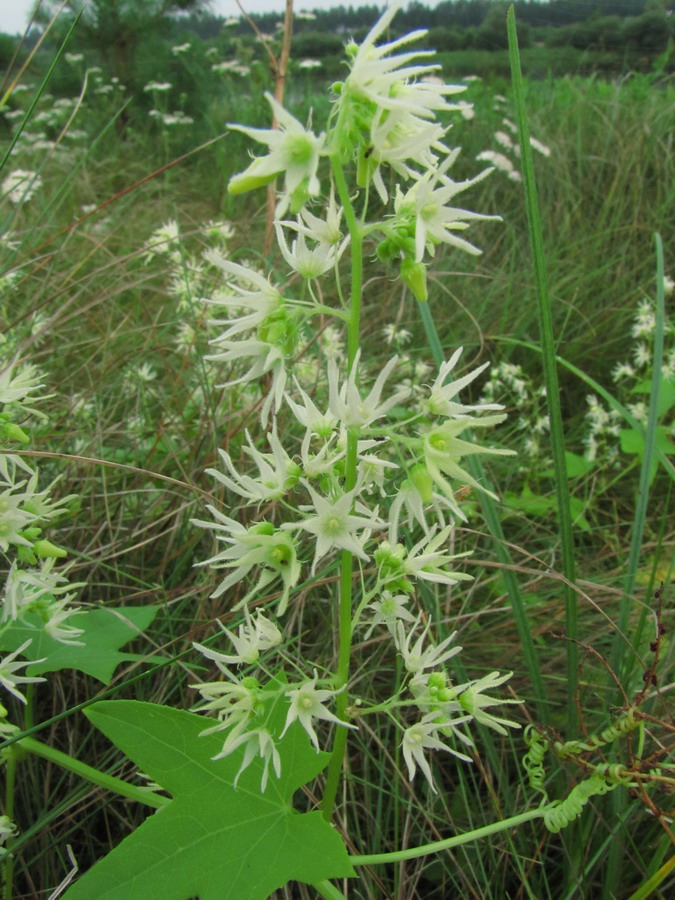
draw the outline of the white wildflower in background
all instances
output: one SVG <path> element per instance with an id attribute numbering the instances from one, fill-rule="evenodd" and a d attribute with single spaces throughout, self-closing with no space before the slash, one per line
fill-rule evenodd
<path id="1" fill-rule="evenodd" d="M 168 82 L 163 82 L 151 81 L 146 84 L 143 88 L 144 92 L 151 92 L 164 93 L 168 91 L 172 88 L 172 84 Z"/>
<path id="2" fill-rule="evenodd" d="M 12 204 L 17 205 L 28 202 L 42 185 L 42 179 L 40 175 L 32 171 L 20 169 L 15 169 L 9 173 L 2 182 L 1 195 L 8 198 Z"/>

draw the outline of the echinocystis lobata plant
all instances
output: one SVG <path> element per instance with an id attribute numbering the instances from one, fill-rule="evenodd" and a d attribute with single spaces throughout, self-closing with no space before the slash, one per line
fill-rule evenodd
<path id="1" fill-rule="evenodd" d="M 221 573 L 212 597 L 223 602 L 223 612 L 241 611 L 236 631 L 223 627 L 217 641 L 195 644 L 202 672 L 217 667 L 217 680 L 195 682 L 196 713 L 132 701 L 103 701 L 85 711 L 92 721 L 170 796 L 123 782 L 52 751 L 51 760 L 94 782 L 159 810 L 66 891 L 65 898 L 216 900 L 265 897 L 291 879 L 311 883 L 323 897 L 343 896 L 327 879 L 351 876 L 357 863 L 395 860 L 397 853 L 352 857 L 332 823 L 349 734 L 380 716 L 398 730 L 397 748 L 410 781 L 421 771 L 432 793 L 438 790 L 432 767 L 436 750 L 470 766 L 475 756 L 473 723 L 504 733 L 520 726 L 494 709 L 522 701 L 494 695 L 510 677 L 495 671 L 481 678 L 453 677 L 447 663 L 460 652 L 455 633 L 443 636 L 419 598 L 420 583 L 452 587 L 472 577 L 455 569 L 454 523 L 465 520 L 461 487 L 494 494 L 467 470 L 467 456 L 512 453 L 477 441 L 477 436 L 506 418 L 499 403 L 462 403 L 462 393 L 487 366 L 460 374 L 461 347 L 444 360 L 425 386 L 404 376 L 398 357 L 370 362 L 362 341 L 361 314 L 365 289 L 364 253 L 373 251 L 421 304 L 428 300 L 427 266 L 442 243 L 472 255 L 481 252 L 464 236 L 473 221 L 499 218 L 454 207 L 455 198 L 491 172 L 456 182 L 451 173 L 459 151 L 449 146 L 448 127 L 436 118 L 467 106 L 450 100 L 464 88 L 441 83 L 428 51 L 405 49 L 426 32 L 420 30 L 388 43 L 383 36 L 401 4 L 393 4 L 361 43 L 347 45 L 349 75 L 332 87 L 332 109 L 325 132 L 316 134 L 267 96 L 280 127 L 276 131 L 231 125 L 269 150 L 229 182 L 236 195 L 283 179 L 276 212 L 276 235 L 284 266 L 278 279 L 211 252 L 208 259 L 222 270 L 226 286 L 210 302 L 219 331 L 210 360 L 222 364 L 224 386 L 246 393 L 259 407 L 260 435 L 246 432 L 239 455 L 220 450 L 220 467 L 208 470 L 227 501 L 196 522 L 215 540 L 215 552 L 200 564 Z M 350 683 L 353 644 L 373 637 L 390 642 L 397 669 L 388 696 L 375 695 L 381 683 L 354 691 Z M 325 613 L 326 655 L 312 660 L 295 651 L 300 636 L 286 627 L 298 596 Z M 319 810 L 299 814 L 292 805 L 293 793 L 325 770 Z M 17 674 L 13 655 L 0 664 L 0 681 L 11 690 L 36 678 Z M 495 823 L 495 832 L 543 815 L 541 808 Z M 18 511 L 24 483 L 7 490 L 6 503 Z M 24 749 L 49 755 L 28 737 Z M 451 845 L 440 840 L 419 855 Z M 66 590 L 52 575 L 54 596 Z M 85 644 L 87 629 L 69 633 Z M 13 834 L 9 817 L 0 827 Z"/>

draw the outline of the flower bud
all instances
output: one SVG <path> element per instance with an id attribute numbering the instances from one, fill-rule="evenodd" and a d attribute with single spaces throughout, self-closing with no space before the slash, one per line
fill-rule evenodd
<path id="1" fill-rule="evenodd" d="M 41 539 L 33 543 L 33 548 L 38 557 L 43 558 L 61 558 L 67 556 L 67 552 L 66 550 L 55 545 L 47 540 Z"/>
<path id="2" fill-rule="evenodd" d="M 402 280 L 411 291 L 417 300 L 421 302 L 426 302 L 428 298 L 426 279 L 426 268 L 423 263 L 415 261 L 407 256 L 401 261 L 400 274 Z"/>
<path id="3" fill-rule="evenodd" d="M 412 484 L 419 494 L 424 503 L 431 503 L 433 496 L 433 481 L 425 465 L 420 463 L 414 466 L 409 474 L 409 479 Z"/>

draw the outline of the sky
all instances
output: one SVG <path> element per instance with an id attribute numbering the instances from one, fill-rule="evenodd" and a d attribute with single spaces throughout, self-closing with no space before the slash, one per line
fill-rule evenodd
<path id="1" fill-rule="evenodd" d="M 28 21 L 35 0 L 0 0 L 0 32 L 11 34 L 22 33 Z M 295 0 L 295 11 L 330 8 L 339 5 L 351 6 L 372 5 L 385 6 L 384 0 L 305 0 Z M 242 4 L 248 12 L 264 12 L 275 11 L 282 12 L 285 8 L 285 0 L 242 0 Z M 227 17 L 241 15 L 235 0 L 212 0 L 211 7 L 214 13 Z M 426 5 L 432 5 L 432 0 Z"/>

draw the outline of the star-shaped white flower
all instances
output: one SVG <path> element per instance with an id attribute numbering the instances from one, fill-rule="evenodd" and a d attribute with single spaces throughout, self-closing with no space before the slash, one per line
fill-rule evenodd
<path id="1" fill-rule="evenodd" d="M 17 688 L 17 685 L 42 682 L 46 681 L 44 677 L 30 676 L 24 676 L 17 674 L 19 669 L 37 663 L 45 662 L 45 658 L 37 660 L 28 660 L 16 661 L 16 657 L 23 653 L 30 644 L 33 639 L 29 639 L 14 651 L 10 653 L 0 660 L 0 684 L 22 703 L 26 704 L 26 699 Z"/>
<path id="2" fill-rule="evenodd" d="M 318 739 L 312 723 L 312 719 L 320 719 L 333 722 L 339 725 L 353 729 L 356 727 L 340 719 L 328 710 L 324 704 L 337 695 L 340 691 L 316 688 L 317 676 L 316 671 L 314 677 L 297 688 L 286 692 L 291 701 L 281 739 L 293 722 L 298 720 L 308 735 L 317 751 L 319 747 Z"/>
<path id="3" fill-rule="evenodd" d="M 262 129 L 233 124 L 227 125 L 232 129 L 240 131 L 258 142 L 267 144 L 270 151 L 267 156 L 255 158 L 245 171 L 232 177 L 228 185 L 230 193 L 241 193 L 269 183 L 278 175 L 284 175 L 287 200 L 282 202 L 282 210 L 291 202 L 291 209 L 300 208 L 305 198 L 320 194 L 320 184 L 316 174 L 324 143 L 324 135 L 317 136 L 303 127 L 300 122 L 279 104 L 270 93 L 265 93 L 279 125 L 279 129 Z"/>
<path id="4" fill-rule="evenodd" d="M 346 550 L 365 560 L 369 559 L 364 550 L 364 545 L 369 538 L 371 531 L 384 527 L 385 523 L 374 513 L 361 504 L 357 504 L 356 511 L 368 514 L 359 516 L 353 513 L 357 489 L 345 493 L 335 499 L 328 499 L 318 494 L 307 481 L 302 481 L 311 497 L 316 514 L 296 523 L 285 523 L 281 528 L 290 529 L 301 528 L 316 537 L 316 548 L 312 568 L 314 573 L 318 561 L 333 548 Z M 364 530 L 360 537 L 355 533 L 360 529 Z"/>
<path id="5" fill-rule="evenodd" d="M 444 744 L 438 737 L 439 729 L 450 726 L 438 712 L 429 712 L 419 722 L 405 730 L 401 746 L 408 769 L 409 779 L 414 779 L 418 765 L 426 778 L 433 792 L 437 794 L 429 764 L 424 754 L 424 750 L 445 750 L 465 762 L 472 762 L 470 757 Z M 452 720 L 453 727 L 470 720 L 470 716 Z"/>

